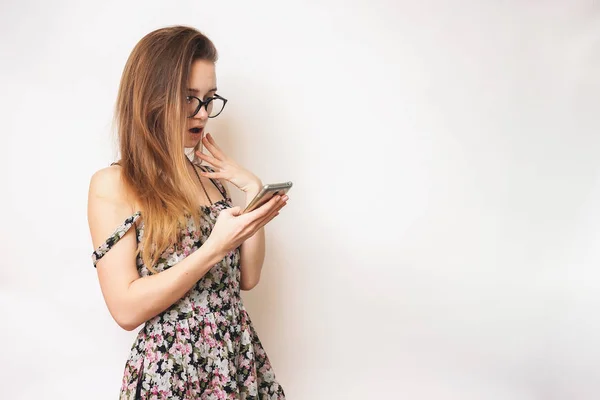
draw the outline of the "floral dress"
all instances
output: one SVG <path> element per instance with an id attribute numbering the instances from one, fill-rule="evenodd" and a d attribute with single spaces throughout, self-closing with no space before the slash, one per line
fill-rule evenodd
<path id="1" fill-rule="evenodd" d="M 120 394 L 121 399 L 285 399 L 283 388 L 277 381 L 270 363 L 240 297 L 240 247 L 229 253 L 202 277 L 188 293 L 165 311 L 145 322 L 132 346 L 125 365 Z M 183 230 L 182 241 L 164 251 L 155 267 L 158 272 L 168 269 L 196 250 L 207 240 L 221 210 L 232 207 L 232 203 L 220 181 L 211 179 L 224 198 L 208 206 L 201 206 L 203 213 L 200 227 L 196 226 L 192 218 L 188 218 L 187 226 Z M 144 227 L 141 211 L 137 211 L 123 222 L 106 241 L 93 252 L 92 257 L 94 266 L 131 227 L 135 225 L 138 245 L 144 235 Z M 148 276 L 150 272 L 138 255 L 136 262 L 140 276 Z M 212 172 L 212 167 L 200 166 Z"/>

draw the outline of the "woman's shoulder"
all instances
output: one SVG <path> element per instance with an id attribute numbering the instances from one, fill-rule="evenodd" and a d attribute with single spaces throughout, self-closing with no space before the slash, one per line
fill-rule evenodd
<path id="1" fill-rule="evenodd" d="M 116 242 L 121 240 L 137 220 L 140 215 L 134 211 L 128 194 L 129 190 L 125 186 L 122 179 L 122 171 L 120 166 L 108 166 L 95 171 L 90 179 L 87 212 L 88 222 L 94 250 L 92 254 L 94 265 L 101 259 Z M 130 252 L 125 255 L 121 254 L 122 259 L 119 263 L 126 259 L 130 259 L 135 249 L 135 240 L 130 239 Z"/>
<path id="2" fill-rule="evenodd" d="M 130 211 L 134 212 L 136 203 L 130 191 L 126 186 L 122 178 L 122 167 L 117 164 L 111 164 L 110 166 L 104 167 L 94 172 L 90 180 L 89 189 L 89 193 L 90 197 L 100 198 L 113 204 L 120 209 L 126 212 Z"/>

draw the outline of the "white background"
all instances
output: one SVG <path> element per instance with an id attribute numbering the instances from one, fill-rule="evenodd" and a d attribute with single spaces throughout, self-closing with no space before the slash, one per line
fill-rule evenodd
<path id="1" fill-rule="evenodd" d="M 341 399 L 572 400 L 600 398 L 600 271 L 600 172 L 598 122 L 600 79 L 600 4 L 582 0 L 528 1 L 268 1 L 4 1 L 0 10 L 1 97 L 0 218 L 0 386 L 5 399 L 116 399 L 124 364 L 135 333 L 121 330 L 106 311 L 91 259 L 92 247 L 86 217 L 87 188 L 92 173 L 114 161 L 115 147 L 109 128 L 120 76 L 127 57 L 141 36 L 159 27 L 183 23 L 198 28 L 213 40 L 221 54 L 217 69 L 219 92 L 230 100 L 224 114 L 208 126 L 219 144 L 232 156 L 267 182 L 294 181 L 288 206 L 267 228 L 267 254 L 261 285 L 245 295 L 247 307 L 289 399 Z"/>

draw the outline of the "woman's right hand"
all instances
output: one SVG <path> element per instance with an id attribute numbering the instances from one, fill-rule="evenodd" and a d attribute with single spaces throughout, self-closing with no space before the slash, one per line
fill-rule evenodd
<path id="1" fill-rule="evenodd" d="M 219 251 L 226 254 L 240 246 L 245 240 L 251 237 L 261 228 L 278 215 L 280 210 L 287 204 L 288 195 L 277 195 L 253 211 L 241 215 L 242 209 L 238 206 L 224 209 L 220 212 L 212 231 L 207 241 Z"/>

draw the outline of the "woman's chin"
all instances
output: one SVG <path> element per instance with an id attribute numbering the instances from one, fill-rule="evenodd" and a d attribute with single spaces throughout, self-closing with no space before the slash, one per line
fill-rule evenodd
<path id="1" fill-rule="evenodd" d="M 194 134 L 188 133 L 184 139 L 184 143 L 185 147 L 195 147 L 202 138 L 202 134 Z"/>

